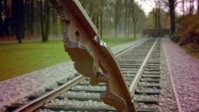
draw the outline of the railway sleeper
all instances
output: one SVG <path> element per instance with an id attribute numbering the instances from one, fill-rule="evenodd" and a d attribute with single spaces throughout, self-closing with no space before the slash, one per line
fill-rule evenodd
<path id="1" fill-rule="evenodd" d="M 125 71 L 125 72 L 122 71 L 123 76 L 130 77 L 135 77 L 136 73 L 133 73 L 129 71 Z"/>
<path id="2" fill-rule="evenodd" d="M 150 60 L 146 63 L 149 64 L 160 64 L 160 61 L 150 61 Z"/>
<path id="3" fill-rule="evenodd" d="M 46 88 L 45 91 L 47 92 L 49 92 L 55 89 L 53 88 Z"/>
<path id="4" fill-rule="evenodd" d="M 52 105 L 50 106 L 42 106 L 41 109 L 48 109 L 56 111 L 64 111 L 62 110 L 67 111 L 77 111 L 81 112 L 85 111 L 90 112 L 103 111 L 110 112 L 108 111 L 115 112 L 117 111 L 113 108 L 108 106 L 81 106 L 67 105 Z"/>
<path id="5" fill-rule="evenodd" d="M 149 71 L 147 70 L 151 71 L 149 70 L 154 71 L 160 71 L 160 67 L 156 66 L 155 67 L 151 66 L 153 67 L 149 66 L 151 67 L 145 67 L 145 70 Z"/>
<path id="6" fill-rule="evenodd" d="M 160 67 L 160 63 L 154 63 L 150 62 L 152 63 L 148 63 L 147 62 L 146 67 Z"/>
<path id="7" fill-rule="evenodd" d="M 136 68 L 133 66 L 120 66 L 120 68 L 125 70 L 125 69 L 138 70 L 138 68 Z"/>
<path id="8" fill-rule="evenodd" d="M 158 68 L 153 67 L 155 68 L 150 68 L 148 67 L 143 70 L 145 70 L 151 72 L 151 71 L 158 72 L 161 70 Z"/>
<path id="9" fill-rule="evenodd" d="M 141 76 L 144 78 L 154 78 L 159 79 L 160 77 L 160 75 L 147 75 L 145 74 Z"/>
<path id="10" fill-rule="evenodd" d="M 159 89 L 153 90 L 146 89 L 142 90 L 140 90 L 136 89 L 135 94 L 141 94 L 154 95 L 159 95 L 160 94 L 160 90 Z"/>
<path id="11" fill-rule="evenodd" d="M 73 88 L 68 91 L 78 92 L 82 91 L 94 93 L 101 93 L 105 91 L 105 88 L 97 88 L 99 89 L 93 88 Z"/>
<path id="12" fill-rule="evenodd" d="M 128 66 L 134 67 L 141 66 L 141 64 L 134 64 L 136 63 L 129 65 Z"/>
<path id="13" fill-rule="evenodd" d="M 137 98 L 133 100 L 138 103 L 152 104 L 158 104 L 159 103 L 158 99 L 154 98 L 142 97 L 141 98 Z"/>
<path id="14" fill-rule="evenodd" d="M 14 104 L 13 104 L 10 106 L 5 106 L 7 111 L 5 112 L 12 112 L 24 104 L 16 103 Z"/>
<path id="15" fill-rule="evenodd" d="M 134 78 L 132 77 L 125 77 L 123 78 L 127 81 L 133 81 Z"/>
<path id="16" fill-rule="evenodd" d="M 60 86 L 66 83 L 68 81 L 58 81 L 56 82 L 58 86 Z"/>
<path id="17" fill-rule="evenodd" d="M 137 63 L 141 64 L 143 62 L 141 61 L 136 60 L 134 61 L 130 60 L 118 59 L 117 58 L 117 62 L 121 64 L 122 65 L 126 65 L 139 64 Z"/>
<path id="18" fill-rule="evenodd" d="M 90 85 L 90 82 L 88 81 L 83 81 L 81 82 L 77 85 L 82 85 L 86 86 Z M 96 86 L 105 86 L 105 83 L 100 83 Z"/>
<path id="19" fill-rule="evenodd" d="M 138 72 L 133 70 L 123 70 L 121 69 L 122 70 L 122 74 L 123 72 L 125 73 L 125 72 L 127 72 L 132 74 L 136 74 Z M 124 72 L 124 71 L 126 71 Z"/>
<path id="20" fill-rule="evenodd" d="M 135 77 L 137 75 L 135 74 L 123 74 L 124 77 Z"/>
<path id="21" fill-rule="evenodd" d="M 149 64 L 148 66 L 148 64 L 144 67 L 150 69 L 155 69 L 160 68 L 160 64 L 151 65 Z"/>
<path id="22" fill-rule="evenodd" d="M 90 96 L 86 95 L 81 95 L 83 96 L 75 95 L 67 95 L 67 99 L 72 100 L 86 101 L 90 100 L 95 101 L 102 101 L 100 97 L 100 93 L 99 96 L 95 96 L 97 95 L 93 96 L 89 95 Z M 63 97 L 58 97 L 61 98 Z M 64 96 L 63 99 L 65 98 Z"/>
<path id="23" fill-rule="evenodd" d="M 159 111 L 155 108 L 151 107 L 138 107 L 137 110 L 137 112 L 157 112 Z"/>
<path id="24" fill-rule="evenodd" d="M 151 59 L 156 58 L 156 59 L 160 59 L 160 54 L 153 52 L 152 56 L 151 54 Z M 150 60 L 149 59 L 149 61 L 150 61 Z M 156 62 L 157 62 L 157 61 L 156 60 Z"/>
<path id="25" fill-rule="evenodd" d="M 161 88 L 159 83 L 139 83 L 138 85 L 141 87 L 145 87 L 156 88 L 160 89 Z"/>
<path id="26" fill-rule="evenodd" d="M 143 74 L 154 75 L 160 75 L 160 71 L 149 71 L 151 72 L 147 71 L 144 71 Z"/>
<path id="27" fill-rule="evenodd" d="M 159 83 L 161 81 L 158 79 L 146 78 L 141 78 L 141 82 L 152 82 Z"/>
<path id="28" fill-rule="evenodd" d="M 28 98 L 28 100 L 33 100 L 41 96 L 42 95 L 30 95 Z"/>

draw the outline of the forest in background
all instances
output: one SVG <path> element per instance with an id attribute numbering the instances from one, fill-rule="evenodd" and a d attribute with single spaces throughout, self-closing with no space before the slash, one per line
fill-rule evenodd
<path id="1" fill-rule="evenodd" d="M 47 0 L 1 0 L 0 9 L 1 14 L 0 23 L 0 38 L 15 38 L 21 43 L 23 38 L 40 38 L 44 42 L 48 41 L 48 37 L 51 36 L 57 37 L 62 34 L 63 29 L 63 25 L 55 10 Z M 141 34 L 143 29 L 152 28 L 157 28 L 157 17 L 152 16 L 158 11 L 155 9 L 151 12 L 148 17 L 145 14 L 138 3 L 133 0 L 95 0 L 97 1 L 89 0 L 79 0 L 91 19 L 97 27 L 99 31 L 101 37 L 105 36 L 118 37 L 127 37 L 131 36 L 136 37 L 136 34 Z M 162 19 L 167 18 L 167 20 L 162 20 L 161 24 L 162 28 L 168 28 L 169 21 L 169 17 L 168 13 L 161 9 L 161 13 Z M 163 17 L 166 15 L 167 17 Z"/>
<path id="2" fill-rule="evenodd" d="M 176 6 L 178 4 L 180 4 L 181 8 L 180 6 L 181 11 L 181 15 L 176 16 L 175 23 L 175 31 L 173 35 L 171 35 L 171 40 L 172 40 L 177 43 L 189 53 L 196 58 L 199 59 L 199 23 L 199 0 L 184 0 L 178 1 L 176 0 L 175 2 Z M 175 6 L 174 8 L 176 8 Z"/>
<path id="3" fill-rule="evenodd" d="M 3 38 L 7 38 L 16 37 L 20 44 L 24 38 L 37 37 L 42 37 L 42 42 L 48 41 L 48 36 L 51 35 L 57 35 L 62 33 L 61 27 L 62 27 L 61 23 L 58 21 L 58 17 L 55 11 L 50 5 L 48 1 L 49 0 L 1 0 L 0 7 L 1 16 L 0 21 L 0 37 Z"/>
<path id="4" fill-rule="evenodd" d="M 199 6 L 199 0 L 140 0 L 143 1 L 150 1 L 156 4 L 152 11 L 146 16 L 139 3 L 134 0 L 79 0 L 91 19 L 99 30 L 99 34 L 102 38 L 103 36 L 118 37 L 136 37 L 137 34 L 142 34 L 143 29 L 170 29 L 170 35 L 171 39 L 178 43 L 187 49 L 191 52 L 198 53 L 199 51 L 199 22 L 198 18 Z M 1 16 L 0 21 L 0 39 L 5 38 L 16 38 L 20 44 L 22 39 L 33 38 L 38 38 L 42 40 L 42 42 L 47 42 L 50 36 L 57 37 L 61 37 L 63 30 L 63 25 L 55 10 L 51 5 L 48 0 L 1 0 L 0 7 Z"/>

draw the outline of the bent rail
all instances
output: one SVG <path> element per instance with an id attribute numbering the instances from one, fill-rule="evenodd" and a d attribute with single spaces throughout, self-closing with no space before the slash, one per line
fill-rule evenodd
<path id="1" fill-rule="evenodd" d="M 106 83 L 106 90 L 100 96 L 104 103 L 105 103 L 116 108 L 117 111 L 122 112 L 122 111 L 129 112 L 135 112 L 135 108 L 131 100 L 131 96 L 125 82 L 117 63 L 113 55 L 109 49 L 104 42 L 100 40 L 97 29 L 90 19 L 78 0 L 49 0 L 54 7 L 61 18 L 61 20 L 65 23 L 64 36 L 64 45 L 65 51 L 69 54 L 71 58 L 74 62 L 74 68 L 80 73 L 85 76 L 90 78 L 90 84 L 95 85 L 101 82 Z"/>

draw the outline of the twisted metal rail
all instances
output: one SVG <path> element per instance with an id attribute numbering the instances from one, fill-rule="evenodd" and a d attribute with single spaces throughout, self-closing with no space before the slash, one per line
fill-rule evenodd
<path id="1" fill-rule="evenodd" d="M 83 75 L 78 77 L 64 85 L 53 91 L 35 100 L 24 106 L 23 106 L 13 112 L 27 112 L 32 111 L 41 106 L 45 103 L 56 97 L 63 92 L 68 90 L 71 87 L 77 84 L 81 80 L 85 79 L 84 76 L 90 78 L 90 85 L 96 85 L 101 82 L 105 83 L 106 87 L 105 91 L 100 95 L 101 98 L 104 103 L 114 107 L 117 111 L 122 112 L 122 111 L 129 112 L 135 112 L 136 110 L 134 105 L 132 101 L 132 96 L 131 92 L 134 91 L 137 84 L 140 78 L 140 73 L 145 65 L 152 51 L 153 47 L 151 49 L 145 60 L 139 70 L 130 87 L 130 92 L 125 82 L 124 78 L 118 65 L 112 53 L 103 41 L 100 40 L 97 29 L 88 16 L 81 5 L 78 0 L 49 0 L 54 7 L 61 18 L 61 20 L 65 23 L 64 38 L 64 43 L 65 51 L 69 54 L 71 58 L 74 62 L 74 66 L 77 71 Z"/>

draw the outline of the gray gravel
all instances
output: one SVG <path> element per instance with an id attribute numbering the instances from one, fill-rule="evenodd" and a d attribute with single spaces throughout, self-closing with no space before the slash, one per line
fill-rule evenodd
<path id="1" fill-rule="evenodd" d="M 171 68 L 172 73 L 174 78 L 174 82 L 176 85 L 177 93 L 178 93 L 183 112 L 199 112 L 199 61 L 194 59 L 190 56 L 182 49 L 177 45 L 172 42 L 167 38 L 162 38 L 162 44 L 167 47 L 165 48 Z M 26 74 L 22 76 L 1 82 L 0 83 L 0 111 L 3 111 L 3 106 L 8 105 L 15 101 L 35 92 L 36 91 L 41 90 L 45 87 L 52 84 L 52 83 L 62 79 L 68 77 L 76 72 L 73 68 L 73 61 L 68 61 L 70 62 L 66 62 L 34 72 Z M 173 91 L 169 77 L 169 74 L 166 61 L 165 60 L 164 52 L 162 52 L 161 59 L 161 74 L 162 72 L 161 81 L 161 86 L 162 88 L 160 98 L 160 106 L 159 108 L 160 112 L 178 112 Z M 115 55 L 119 51 L 127 48 L 131 45 L 136 44 L 136 42 L 141 41 L 140 38 L 139 40 L 122 45 L 115 47 L 111 49 Z"/>
<path id="2" fill-rule="evenodd" d="M 162 38 L 162 42 L 165 47 L 165 51 L 169 62 L 174 81 L 182 108 L 182 112 L 199 112 L 199 60 L 194 59 L 194 58 L 187 54 L 185 50 L 182 49 L 177 45 L 172 42 L 167 38 Z M 162 78 L 164 79 L 162 80 L 167 80 L 162 82 L 162 85 L 164 89 L 162 91 L 168 94 L 164 94 L 162 97 L 162 101 L 161 106 L 162 104 L 161 112 L 177 112 L 176 107 L 177 109 L 176 104 L 174 100 L 173 92 L 171 88 L 171 84 L 170 80 L 168 80 L 169 75 L 165 60 L 162 59 L 162 69 L 164 74 Z"/>
<path id="3" fill-rule="evenodd" d="M 13 102 L 31 94 L 39 90 L 41 90 L 45 87 L 52 84 L 52 83 L 74 74 L 75 72 L 73 68 L 72 67 L 68 68 L 73 64 L 70 60 L 69 62 L 62 63 L 58 65 L 53 66 L 37 71 L 26 74 L 24 74 L 24 75 L 1 82 L 0 83 L 0 108 L 1 110 L 4 105 L 9 105 Z"/>
<path id="4" fill-rule="evenodd" d="M 34 93 L 50 85 L 54 82 L 55 84 L 55 82 L 65 78 L 69 77 L 75 73 L 77 72 L 74 69 L 72 60 L 68 62 L 64 62 L 60 64 L 53 66 L 40 70 L 26 74 L 23 75 L 15 78 L 0 82 L 0 112 L 4 110 L 3 106 L 13 104 L 11 103 L 24 98 L 24 97 Z M 122 45 L 117 46 L 111 49 L 114 54 L 115 54 L 124 49 L 126 49 L 130 46 L 135 44 L 143 40 L 145 40 L 148 38 L 142 38 L 135 41 L 130 42 Z"/>

